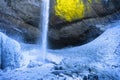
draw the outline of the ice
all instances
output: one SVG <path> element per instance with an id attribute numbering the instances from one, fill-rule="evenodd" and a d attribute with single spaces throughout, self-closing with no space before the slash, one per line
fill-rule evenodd
<path id="1" fill-rule="evenodd" d="M 110 25 L 111 26 L 115 26 L 108 29 L 101 35 L 97 38 L 91 42 L 84 45 L 71 48 L 69 48 L 58 50 L 48 50 L 48 52 L 46 58 L 46 63 L 42 63 L 42 54 L 39 54 L 43 51 L 41 51 L 37 48 L 32 48 L 29 50 L 22 51 L 23 59 L 23 63 L 24 65 L 20 68 L 5 72 L 3 71 L 0 72 L 0 76 L 1 80 L 43 80 L 81 80 L 91 78 L 91 80 L 114 80 L 120 80 L 120 57 L 119 53 L 120 39 L 120 25 L 119 21 L 115 23 Z"/>

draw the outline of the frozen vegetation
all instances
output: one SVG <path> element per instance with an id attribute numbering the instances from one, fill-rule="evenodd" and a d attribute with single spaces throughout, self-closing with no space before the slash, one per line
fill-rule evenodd
<path id="1" fill-rule="evenodd" d="M 20 67 L 20 62 L 22 61 L 20 61 L 22 57 L 20 54 L 21 52 L 21 48 L 20 44 L 16 41 L 8 37 L 2 33 L 0 31 L 0 68 L 8 70 L 6 69 L 12 69 Z"/>
<path id="2" fill-rule="evenodd" d="M 28 45 L 29 47 L 28 46 L 27 48 L 27 44 L 21 44 L 7 37 L 8 38 L 8 39 L 6 42 L 6 44 L 4 42 L 4 48 L 2 49 L 1 47 L 1 51 L 7 48 L 9 52 L 3 53 L 1 53 L 1 59 L 3 59 L 3 56 L 2 56 L 4 53 L 5 59 L 5 61 L 1 61 L 2 64 L 6 64 L 8 68 L 9 67 L 13 66 L 13 64 L 18 65 L 21 67 L 11 70 L 9 68 L 4 70 L 0 70 L 0 80 L 120 80 L 120 55 L 120 21 L 116 21 L 118 22 L 109 25 L 106 27 L 110 27 L 104 33 L 97 38 L 91 42 L 84 45 L 70 48 L 67 48 L 59 50 L 48 50 L 48 52 L 46 56 L 46 63 L 43 63 L 42 60 L 41 54 L 39 53 L 43 52 L 39 50 L 37 46 L 32 45 Z M 17 54 L 20 54 L 21 58 L 21 61 L 16 63 L 16 61 L 19 58 Z M 2 36 L 6 37 L 6 36 L 1 33 L 0 32 L 0 37 Z M 8 56 L 5 54 L 9 54 L 9 56 Z M 2 40 L 5 41 L 6 39 Z M 6 46 L 6 45 L 8 45 L 10 46 Z"/>

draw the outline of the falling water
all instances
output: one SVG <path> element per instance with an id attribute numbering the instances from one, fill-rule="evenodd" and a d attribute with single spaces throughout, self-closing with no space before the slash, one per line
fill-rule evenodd
<path id="1" fill-rule="evenodd" d="M 48 30 L 49 16 L 49 2 L 51 1 L 47 0 L 42 0 L 41 9 L 41 14 L 40 19 L 41 17 L 40 27 L 42 27 L 42 30 L 41 37 L 42 35 L 41 39 L 42 37 L 41 42 L 42 40 L 41 44 L 41 48 L 43 56 L 43 61 L 45 61 L 45 57 L 47 52 L 47 34 Z"/>

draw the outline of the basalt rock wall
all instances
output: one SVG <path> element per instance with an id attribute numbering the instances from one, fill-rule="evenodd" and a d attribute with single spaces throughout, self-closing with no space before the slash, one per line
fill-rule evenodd
<path id="1" fill-rule="evenodd" d="M 50 43 L 51 47 L 61 47 L 70 46 L 74 45 L 79 44 L 79 45 L 84 44 L 92 40 L 98 36 L 106 29 L 104 25 L 105 25 L 115 21 L 114 20 L 120 19 L 119 17 L 120 1 L 120 0 L 50 0 L 50 12 L 48 38 L 49 36 L 49 45 Z M 31 43 L 36 43 L 37 40 L 40 34 L 40 31 L 38 27 L 39 27 L 40 21 L 41 4 L 42 0 L 1 0 L 0 3 L 0 28 L 1 32 L 3 32 L 7 34 L 11 37 L 16 38 L 14 37 L 18 36 L 20 37 L 16 39 L 18 40 L 23 40 L 24 42 Z M 57 46 L 58 44 L 62 44 L 61 45 Z"/>

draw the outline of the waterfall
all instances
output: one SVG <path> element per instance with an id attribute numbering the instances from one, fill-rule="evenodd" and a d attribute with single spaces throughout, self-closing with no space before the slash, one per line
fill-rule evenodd
<path id="1" fill-rule="evenodd" d="M 45 59 L 47 51 L 47 34 L 48 30 L 49 18 L 49 5 L 50 1 L 48 0 L 42 0 L 41 9 L 41 13 L 40 20 L 41 18 L 40 27 L 42 28 L 41 39 L 41 49 L 43 57 L 44 62 L 45 60 Z"/>

